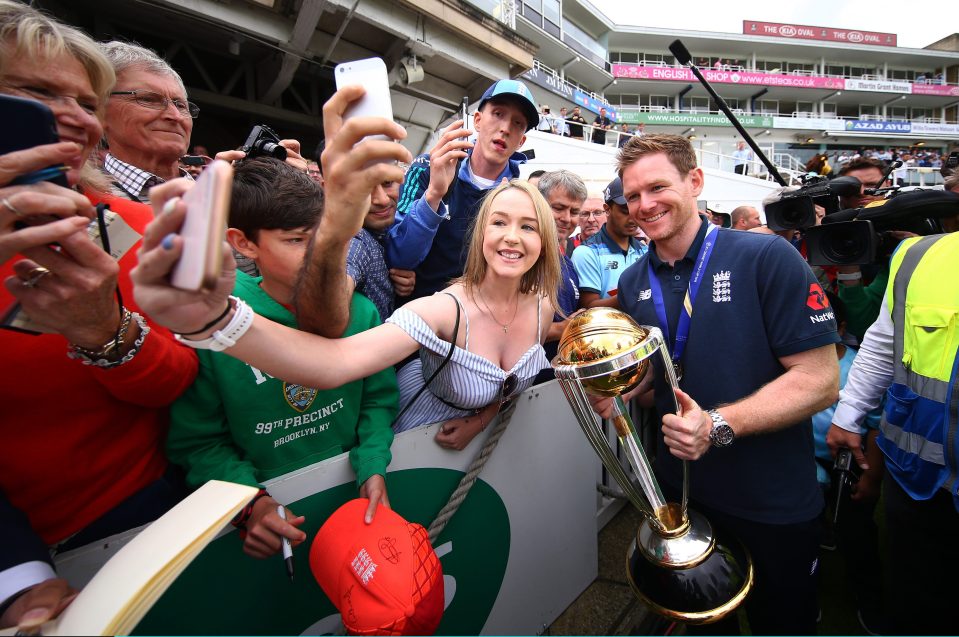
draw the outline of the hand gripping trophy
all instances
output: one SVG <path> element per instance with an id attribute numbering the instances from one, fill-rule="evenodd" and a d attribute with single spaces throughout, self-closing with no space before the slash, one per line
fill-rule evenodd
<path id="1" fill-rule="evenodd" d="M 659 328 L 638 325 L 624 312 L 609 308 L 593 308 L 572 319 L 563 333 L 553 367 L 562 389 L 591 445 L 607 469 L 646 520 L 638 528 L 636 540 L 627 553 L 627 576 L 636 595 L 655 612 L 670 619 L 692 624 L 704 624 L 716 621 L 738 608 L 753 585 L 753 567 L 748 553 L 737 540 L 717 534 L 705 516 L 688 509 L 689 468 L 685 461 L 681 504 L 665 502 L 634 425 L 620 396 L 636 387 L 650 369 L 657 352 L 662 357 L 662 368 L 671 387 L 677 387 L 677 377 Z M 637 480 L 632 482 L 617 458 L 590 404 L 588 396 L 614 397 L 612 423 Z"/>

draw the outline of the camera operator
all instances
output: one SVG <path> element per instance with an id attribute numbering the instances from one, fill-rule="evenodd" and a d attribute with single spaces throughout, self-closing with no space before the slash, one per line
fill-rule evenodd
<path id="1" fill-rule="evenodd" d="M 848 319 L 847 331 L 860 341 L 868 327 L 875 321 L 879 311 L 880 303 L 888 281 L 889 263 L 881 263 L 873 271 L 871 280 L 864 280 L 864 275 L 870 276 L 869 269 L 865 272 L 857 265 L 843 265 L 838 267 L 838 290 L 840 299 L 847 305 Z M 850 176 L 859 179 L 863 185 L 863 189 L 884 188 L 892 185 L 888 180 L 881 181 L 886 168 L 879 160 L 868 158 L 860 158 L 848 162 L 840 171 L 839 176 Z M 883 200 L 883 195 L 872 195 L 862 192 L 857 195 L 840 197 L 840 208 L 845 210 L 864 207 L 872 202 Z M 914 234 L 897 231 L 890 231 L 891 235 L 899 241 Z"/>
<path id="2" fill-rule="evenodd" d="M 888 399 L 880 425 L 878 445 L 888 461 L 883 485 L 886 523 L 890 544 L 889 558 L 893 581 L 899 583 L 889 608 L 897 631 L 909 630 L 909 634 L 952 634 L 956 628 L 951 610 L 959 593 L 959 583 L 952 573 L 935 566 L 959 564 L 959 496 L 956 485 L 959 414 L 956 399 L 949 400 L 958 383 L 956 320 L 959 315 L 959 279 L 953 275 L 959 267 L 959 214 L 941 220 L 948 233 L 903 241 L 891 260 L 888 285 L 877 321 L 867 331 L 858 356 L 851 369 L 826 440 L 833 454 L 847 447 L 863 470 L 869 467 L 861 448 L 861 424 L 867 411 L 877 405 L 884 391 Z M 945 183 L 948 190 L 959 193 L 959 176 L 953 176 Z M 921 550 L 926 557 L 917 560 L 916 549 Z"/>

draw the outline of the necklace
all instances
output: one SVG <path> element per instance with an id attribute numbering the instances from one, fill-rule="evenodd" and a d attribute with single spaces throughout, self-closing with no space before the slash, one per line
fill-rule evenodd
<path id="1" fill-rule="evenodd" d="M 508 330 L 515 318 L 518 310 L 518 305 L 519 301 L 518 296 L 512 317 L 506 324 L 500 323 L 486 302 L 481 291 L 477 288 L 478 296 L 490 317 L 495 322 L 503 329 L 505 335 L 508 331 Z"/>

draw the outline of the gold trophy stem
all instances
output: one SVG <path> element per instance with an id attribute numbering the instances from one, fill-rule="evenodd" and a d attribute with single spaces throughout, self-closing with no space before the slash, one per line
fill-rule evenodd
<path id="1" fill-rule="evenodd" d="M 678 381 L 667 346 L 663 341 L 658 348 L 661 356 L 669 385 L 674 389 L 679 387 Z M 683 477 L 681 501 L 680 506 L 684 520 L 687 516 L 689 495 L 689 484 L 690 480 L 689 471 L 689 462 L 684 460 L 682 464 L 683 470 Z M 675 414 L 682 416 L 682 411 L 674 391 L 672 399 Z"/>
<path id="2" fill-rule="evenodd" d="M 612 422 L 617 431 L 618 437 L 641 488 L 659 525 L 667 531 L 674 527 L 670 522 L 667 504 L 655 478 L 650 464 L 644 452 L 636 430 L 627 412 L 621 396 L 615 396 L 613 405 Z"/>

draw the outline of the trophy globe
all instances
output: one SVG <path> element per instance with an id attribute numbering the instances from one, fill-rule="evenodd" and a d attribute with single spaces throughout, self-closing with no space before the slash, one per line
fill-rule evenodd
<path id="1" fill-rule="evenodd" d="M 645 517 L 626 556 L 627 577 L 636 595 L 655 612 L 670 619 L 691 624 L 713 623 L 735 610 L 746 597 L 753 584 L 753 565 L 746 549 L 735 539 L 716 531 L 704 516 L 688 508 L 689 465 L 684 461 L 682 502 L 666 502 L 647 458 L 638 433 L 621 397 L 639 385 L 655 366 L 654 357 L 660 355 L 666 382 L 672 387 L 678 387 L 674 368 L 659 328 L 638 325 L 627 313 L 611 308 L 592 308 L 571 319 L 561 338 L 553 366 L 560 385 L 592 448 L 631 502 Z M 626 472 L 590 403 L 591 398 L 613 398 L 611 423 L 635 477 L 635 483 Z"/>

